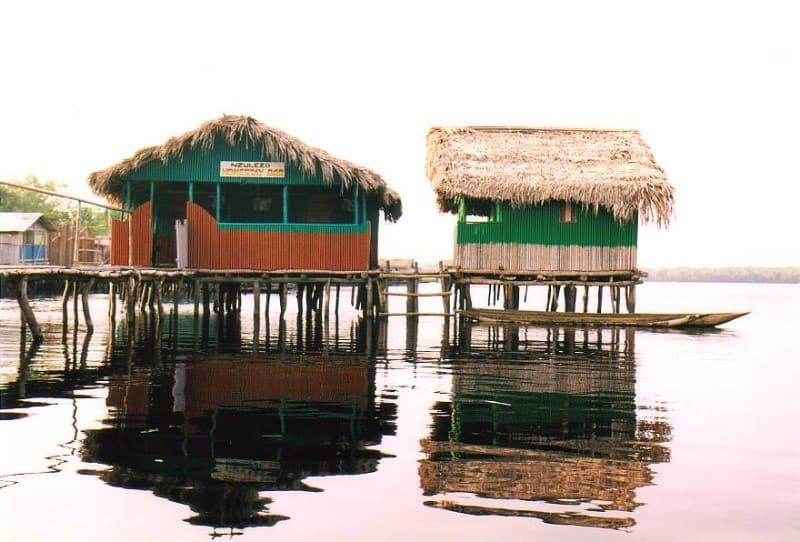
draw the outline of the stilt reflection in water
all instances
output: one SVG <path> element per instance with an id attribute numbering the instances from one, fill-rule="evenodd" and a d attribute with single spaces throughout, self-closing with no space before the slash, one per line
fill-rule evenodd
<path id="1" fill-rule="evenodd" d="M 651 464 L 669 461 L 670 426 L 659 416 L 644 418 L 636 406 L 636 372 L 633 329 L 520 328 L 515 326 L 474 326 L 463 322 L 452 353 L 452 387 L 449 400 L 436 403 L 430 436 L 421 443 L 426 456 L 418 469 L 424 493 L 437 498 L 425 502 L 429 506 L 467 514 L 533 517 L 548 523 L 621 529 L 634 526 L 633 516 L 619 513 L 632 512 L 637 506 L 635 490 L 652 482 Z"/>

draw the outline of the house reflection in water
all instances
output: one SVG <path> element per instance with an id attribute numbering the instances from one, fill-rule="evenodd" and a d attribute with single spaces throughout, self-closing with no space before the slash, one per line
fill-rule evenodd
<path id="1" fill-rule="evenodd" d="M 640 414 L 648 409 L 636 404 L 633 346 L 634 331 L 604 330 L 552 330 L 478 326 L 461 328 L 454 358 L 464 360 L 453 363 L 451 399 L 435 404 L 431 435 L 421 443 L 426 456 L 418 469 L 424 492 L 437 498 L 424 504 L 466 514 L 534 517 L 546 523 L 624 529 L 636 524 L 630 513 L 639 505 L 634 497 L 636 489 L 653 483 L 651 464 L 669 461 L 670 426 L 657 415 L 644 419 Z"/>
<path id="2" fill-rule="evenodd" d="M 308 476 L 361 474 L 375 471 L 382 454 L 369 448 L 394 432 L 395 405 L 376 403 L 374 365 L 365 356 L 333 354 L 261 354 L 203 354 L 195 360 L 158 366 L 134 366 L 130 372 L 119 371 L 111 377 L 107 402 L 114 415 L 106 428 L 88 431 L 83 450 L 84 461 L 110 465 L 109 470 L 91 472 L 113 486 L 151 490 L 155 495 L 188 505 L 195 515 L 186 521 L 214 527 L 237 528 L 256 525 L 270 525 L 287 518 L 266 512 L 270 501 L 258 493 L 267 490 L 315 490 L 302 482 Z"/>

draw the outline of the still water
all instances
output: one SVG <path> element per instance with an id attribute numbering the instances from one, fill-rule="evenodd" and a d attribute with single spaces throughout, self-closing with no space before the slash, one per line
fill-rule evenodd
<path id="1" fill-rule="evenodd" d="M 213 314 L 196 335 L 189 305 L 162 327 L 158 341 L 152 323 L 140 319 L 132 345 L 122 326 L 109 330 L 104 296 L 92 299 L 96 331 L 88 338 L 82 328 L 62 341 L 59 299 L 37 300 L 34 305 L 47 337 L 39 348 L 20 341 L 18 310 L 14 301 L 0 300 L 0 541 L 65 540 L 309 540 L 800 540 L 800 367 L 796 348 L 800 321 L 800 287 L 793 285 L 654 284 L 640 287 L 640 311 L 750 310 L 754 313 L 719 330 L 702 333 L 464 325 L 423 316 L 416 326 L 396 317 L 386 325 L 367 326 L 349 307 L 325 330 L 320 318 L 262 318 L 255 338 L 250 300 L 245 296 L 241 319 L 218 320 Z M 531 308 L 545 302 L 531 295 Z"/>

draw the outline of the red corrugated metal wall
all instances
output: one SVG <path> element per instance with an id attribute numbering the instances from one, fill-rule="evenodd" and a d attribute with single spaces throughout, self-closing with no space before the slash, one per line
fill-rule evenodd
<path id="1" fill-rule="evenodd" d="M 129 220 L 132 220 L 132 238 L 133 257 L 130 263 L 135 266 L 151 266 L 152 247 L 151 202 L 145 202 L 134 210 L 131 214 Z M 111 265 L 129 266 L 128 251 L 128 239 L 129 233 L 127 220 L 112 220 L 111 231 L 111 253 L 110 257 Z"/>
<path id="2" fill-rule="evenodd" d="M 361 233 L 283 232 L 228 230 L 221 230 L 212 216 L 200 206 L 190 202 L 187 205 L 189 266 L 193 268 L 212 269 L 256 269 L 265 270 L 288 269 L 353 270 L 369 270 L 370 237 L 369 231 Z"/>

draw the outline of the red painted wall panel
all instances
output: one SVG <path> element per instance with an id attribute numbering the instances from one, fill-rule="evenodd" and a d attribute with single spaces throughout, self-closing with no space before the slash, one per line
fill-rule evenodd
<path id="1" fill-rule="evenodd" d="M 227 230 L 220 229 L 212 215 L 194 203 L 187 203 L 189 267 L 207 269 L 254 269 L 265 270 L 288 269 L 311 269 L 344 271 L 369 269 L 370 236 L 368 231 L 360 233 L 278 232 Z"/>
<path id="2" fill-rule="evenodd" d="M 152 245 L 151 206 L 150 202 L 146 202 L 135 209 L 127 220 L 112 220 L 111 229 L 111 248 L 110 261 L 112 265 L 126 266 L 130 264 L 137 266 L 151 266 Z M 133 257 L 129 263 L 128 251 L 128 240 L 129 234 L 128 219 L 133 221 L 131 228 Z"/>

